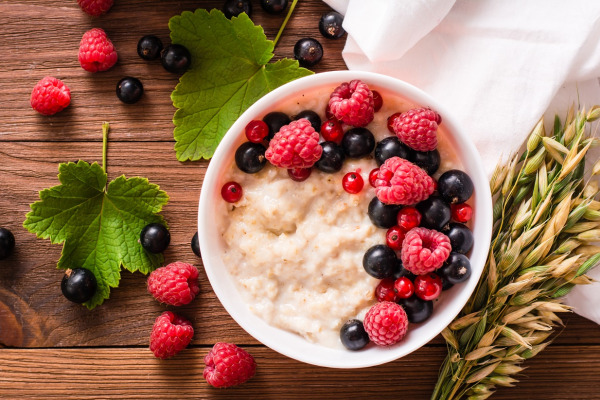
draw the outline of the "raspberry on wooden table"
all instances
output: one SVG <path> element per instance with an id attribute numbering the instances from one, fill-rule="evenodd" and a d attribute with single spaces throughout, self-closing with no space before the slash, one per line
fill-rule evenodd
<path id="1" fill-rule="evenodd" d="M 441 232 L 424 228 L 412 228 L 406 235 L 402 245 L 401 256 L 404 268 L 417 275 L 423 275 L 434 271 L 442 266 L 450 254 L 451 246 L 449 238 Z"/>
<path id="2" fill-rule="evenodd" d="M 99 16 L 107 12 L 113 5 L 113 0 L 77 0 L 77 2 L 83 11 L 92 16 Z"/>
<path id="3" fill-rule="evenodd" d="M 340 120 L 347 124 L 357 127 L 363 127 L 369 124 L 374 119 L 374 105 L 373 94 L 367 85 L 359 80 L 351 80 L 353 81 L 343 83 L 334 90 L 329 99 L 329 109 L 336 119 Z"/>
<path id="4" fill-rule="evenodd" d="M 181 262 L 175 262 L 155 270 L 149 275 L 147 283 L 148 291 L 160 302 L 175 306 L 179 306 L 189 304 L 200 291 L 198 280 L 198 272 L 197 268 L 190 264 Z"/>
<path id="5" fill-rule="evenodd" d="M 399 157 L 391 157 L 380 166 L 377 178 L 375 181 L 376 193 L 377 198 L 383 203 L 388 204 L 411 205 L 427 199 L 434 191 L 434 184 L 433 180 L 424 170 L 412 163 Z"/>
<path id="6" fill-rule="evenodd" d="M 396 343 L 403 339 L 406 334 L 408 325 L 408 320 L 407 315 L 402 306 L 394 302 L 383 301 L 376 304 L 369 309 L 366 314 L 364 320 L 364 327 L 371 341 L 380 346 L 388 346 Z"/>
<path id="7" fill-rule="evenodd" d="M 70 90 L 61 80 L 48 76 L 41 79 L 33 88 L 30 99 L 30 103 L 33 109 L 44 115 L 53 115 L 67 107 L 70 103 Z"/>
<path id="8" fill-rule="evenodd" d="M 392 127 L 394 132 L 400 140 L 413 149 L 422 152 L 431 151 L 437 148 L 437 130 L 438 126 L 437 122 L 439 115 L 433 110 L 426 108 L 416 108 L 403 113 L 398 117 L 393 120 Z"/>
<path id="9" fill-rule="evenodd" d="M 206 366 L 203 372 L 204 377 L 211 386 L 218 388 L 224 388 L 242 384 L 254 376 L 256 369 L 256 363 L 253 357 L 248 353 L 234 344 L 220 342 L 215 344 L 208 354 L 203 358 Z"/>
<path id="10" fill-rule="evenodd" d="M 157 318 L 154 324 L 150 338 L 150 349 L 157 358 L 165 359 L 175 355 L 188 346 L 192 339 L 194 332 L 193 328 L 188 320 L 169 311 L 166 311 Z"/>
<path id="11" fill-rule="evenodd" d="M 319 134 L 315 130 L 307 119 L 302 118 L 291 122 L 280 129 L 269 143 L 269 147 L 265 153 L 265 157 L 275 166 L 283 168 L 311 168 L 320 158 L 323 150 L 319 142 Z"/>
<path id="12" fill-rule="evenodd" d="M 106 71 L 116 64 L 118 56 L 115 48 L 103 29 L 97 28 L 93 28 L 85 33 L 82 38 L 80 43 L 78 59 L 82 68 L 88 71 L 93 72 Z"/>

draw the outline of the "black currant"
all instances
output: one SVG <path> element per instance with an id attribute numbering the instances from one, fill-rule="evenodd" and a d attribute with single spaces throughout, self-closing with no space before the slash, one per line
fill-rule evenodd
<path id="1" fill-rule="evenodd" d="M 327 173 L 332 173 L 340 171 L 343 165 L 345 159 L 345 155 L 341 147 L 334 142 L 327 142 L 323 142 L 319 145 L 321 145 L 323 150 L 320 159 L 316 162 L 315 166 L 320 170 Z"/>
<path id="2" fill-rule="evenodd" d="M 394 279 L 398 279 L 402 277 L 406 277 L 413 282 L 416 277 L 416 275 L 415 275 L 403 267 L 402 259 L 398 258 L 397 261 L 396 267 L 394 271 L 393 277 Z"/>
<path id="3" fill-rule="evenodd" d="M 391 136 L 385 138 L 376 144 L 374 154 L 375 160 L 378 166 L 380 166 L 388 159 L 395 156 L 411 161 L 415 152 L 403 143 L 395 136 Z"/>
<path id="4" fill-rule="evenodd" d="M 265 155 L 266 149 L 261 143 L 245 142 L 237 148 L 235 155 L 235 161 L 238 168 L 245 173 L 251 174 L 259 172 L 266 165 L 266 161 Z"/>
<path id="5" fill-rule="evenodd" d="M 445 291 L 453 287 L 455 285 L 451 283 L 450 282 L 445 276 L 444 276 L 440 274 L 439 275 L 442 281 L 442 291 Z M 439 272 L 439 269 L 438 271 L 435 272 Z"/>
<path id="6" fill-rule="evenodd" d="M 397 264 L 397 257 L 395 251 L 386 245 L 375 245 L 368 249 L 363 258 L 363 267 L 368 274 L 378 279 L 384 279 L 393 277 Z"/>
<path id="7" fill-rule="evenodd" d="M 341 37 L 346 33 L 342 26 L 343 20 L 343 16 L 337 12 L 332 11 L 322 15 L 322 16 L 319 22 L 319 30 L 323 36 L 329 39 L 337 39 Z"/>
<path id="8" fill-rule="evenodd" d="M 433 311 L 433 301 L 426 301 L 421 299 L 415 295 L 414 295 L 407 299 L 400 299 L 398 302 L 404 309 L 407 315 L 409 322 L 414 323 L 419 323 L 424 321 L 432 315 Z"/>
<path id="9" fill-rule="evenodd" d="M 355 319 L 351 319 L 344 324 L 340 330 L 340 338 L 342 343 L 347 349 L 352 350 L 359 350 L 365 347 L 370 341 L 369 337 L 364 328 L 362 321 Z"/>
<path id="10" fill-rule="evenodd" d="M 83 268 L 78 268 L 74 269 L 68 269 L 63 277 L 61 284 L 61 290 L 64 296 L 69 300 L 75 303 L 81 304 L 91 299 L 94 295 L 97 288 L 97 282 L 95 276 L 90 270 Z"/>
<path id="11" fill-rule="evenodd" d="M 252 12 L 252 5 L 250 0 L 225 0 L 222 10 L 226 17 L 229 18 L 240 16 L 239 15 L 244 12 L 249 16 L 250 16 Z"/>
<path id="12" fill-rule="evenodd" d="M 322 59 L 323 53 L 323 49 L 321 44 L 316 39 L 310 38 L 302 38 L 295 43 L 294 50 L 294 55 L 295 59 L 299 61 L 300 65 L 304 67 L 310 67 L 315 65 Z"/>
<path id="13" fill-rule="evenodd" d="M 473 193 L 474 189 L 473 183 L 469 176 L 465 172 L 458 170 L 450 170 L 443 173 L 438 180 L 438 191 L 443 199 L 448 203 L 462 203 L 468 200 Z"/>
<path id="14" fill-rule="evenodd" d="M 263 10 L 270 14 L 279 14 L 283 12 L 287 7 L 288 4 L 288 0 L 261 0 L 261 6 Z"/>
<path id="15" fill-rule="evenodd" d="M 415 152 L 414 155 L 413 163 L 425 170 L 429 175 L 434 174 L 438 169 L 440 165 L 441 160 L 439 152 L 436 150 L 425 152 Z"/>
<path id="16" fill-rule="evenodd" d="M 319 115 L 315 112 L 311 110 L 306 110 L 302 111 L 294 117 L 294 120 L 300 120 L 298 119 L 304 118 L 308 120 L 315 131 L 318 132 L 320 131 L 321 123 L 321 119 Z"/>
<path id="17" fill-rule="evenodd" d="M 473 234 L 470 229 L 463 224 L 451 222 L 448 226 L 443 232 L 450 240 L 452 251 L 460 253 L 465 254 L 470 251 L 473 246 L 474 242 Z"/>
<path id="18" fill-rule="evenodd" d="M 15 246 L 15 240 L 14 236 L 11 231 L 5 228 L 0 228 L 0 260 L 7 258 L 12 252 Z"/>
<path id="19" fill-rule="evenodd" d="M 291 121 L 288 115 L 282 112 L 271 112 L 266 115 L 262 119 L 267 125 L 269 129 L 269 133 L 267 137 L 268 140 L 271 140 L 274 136 L 283 126 L 288 125 Z"/>
<path id="20" fill-rule="evenodd" d="M 397 224 L 397 217 L 399 210 L 400 212 L 401 207 L 397 205 L 388 205 L 383 203 L 376 197 L 374 197 L 369 204 L 368 209 L 368 214 L 371 220 L 374 225 L 380 228 L 388 229 Z"/>
<path id="21" fill-rule="evenodd" d="M 182 45 L 176 44 L 171 44 L 166 46 L 161 53 L 161 64 L 168 72 L 180 74 L 185 72 L 189 68 L 191 64 L 191 55 L 188 49 Z"/>
<path id="22" fill-rule="evenodd" d="M 116 90 L 117 97 L 124 103 L 129 104 L 135 103 L 140 100 L 143 94 L 143 86 L 140 80 L 136 78 L 132 77 L 124 77 L 117 83 Z"/>
<path id="23" fill-rule="evenodd" d="M 148 35 L 143 37 L 138 41 L 137 48 L 137 52 L 140 57 L 145 60 L 153 60 L 158 58 L 163 48 L 163 44 L 161 40 L 157 37 L 153 35 Z"/>
<path id="24" fill-rule="evenodd" d="M 151 253 L 162 253 L 166 249 L 170 242 L 170 234 L 167 228 L 163 225 L 159 223 L 152 223 L 145 226 L 142 230 L 140 234 L 140 243 L 144 249 Z"/>
<path id="25" fill-rule="evenodd" d="M 416 205 L 417 210 L 421 213 L 422 217 L 421 222 L 421 226 L 426 228 L 440 231 L 449 223 L 451 216 L 451 211 L 449 205 L 440 198 L 438 197 L 432 196 Z"/>
<path id="26" fill-rule="evenodd" d="M 372 133 L 368 129 L 360 127 L 361 128 L 353 128 L 349 130 L 344 134 L 341 145 L 346 155 L 351 158 L 361 158 L 369 155 L 375 147 L 375 139 Z"/>
<path id="27" fill-rule="evenodd" d="M 195 255 L 196 255 L 199 257 L 201 257 L 199 242 L 198 232 L 196 232 L 193 237 L 191 241 L 191 247 Z"/>
<path id="28" fill-rule="evenodd" d="M 440 275 L 444 276 L 450 284 L 458 284 L 466 281 L 471 276 L 471 267 L 469 259 L 464 255 L 453 251 L 440 269 L 439 268 L 436 272 Z"/>

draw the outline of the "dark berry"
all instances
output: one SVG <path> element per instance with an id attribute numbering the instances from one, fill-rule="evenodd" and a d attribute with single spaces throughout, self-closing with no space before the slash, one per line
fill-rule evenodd
<path id="1" fill-rule="evenodd" d="M 459 204 L 451 204 L 451 215 L 454 220 L 458 222 L 465 223 L 469 221 L 472 217 L 472 209 L 470 205 L 465 203 L 461 203 Z"/>
<path id="2" fill-rule="evenodd" d="M 168 72 L 180 74 L 184 73 L 191 65 L 191 55 L 188 49 L 182 45 L 176 44 L 171 44 L 166 46 L 161 53 L 161 64 Z"/>
<path id="3" fill-rule="evenodd" d="M 260 120 L 252 120 L 246 125 L 245 130 L 245 134 L 247 138 L 250 142 L 256 143 L 260 143 L 267 137 L 269 133 L 269 129 L 267 125 L 264 121 Z"/>
<path id="4" fill-rule="evenodd" d="M 346 155 L 351 158 L 361 158 L 369 155 L 373 150 L 375 146 L 375 140 L 373 134 L 367 128 L 354 128 L 347 131 L 343 137 L 342 142 L 342 147 Z"/>
<path id="5" fill-rule="evenodd" d="M 140 234 L 140 243 L 144 249 L 151 253 L 162 253 L 166 249 L 170 242 L 170 234 L 167 228 L 163 225 L 159 223 L 152 223 L 145 226 L 142 230 Z"/>
<path id="6" fill-rule="evenodd" d="M 250 0 L 225 0 L 222 10 L 226 17 L 229 18 L 240 16 L 239 15 L 244 12 L 250 17 L 252 10 L 252 5 Z"/>
<path id="7" fill-rule="evenodd" d="M 331 118 L 323 123 L 320 129 L 320 133 L 325 140 L 335 142 L 339 144 L 342 140 L 344 133 L 343 128 L 341 122 L 334 118 Z"/>
<path id="8" fill-rule="evenodd" d="M 221 190 L 222 197 L 225 201 L 230 203 L 234 203 L 240 200 L 243 194 L 243 190 L 240 184 L 236 182 L 231 181 L 224 184 Z"/>
<path id="9" fill-rule="evenodd" d="M 416 205 L 417 210 L 420 212 L 422 217 L 421 222 L 421 226 L 430 229 L 441 231 L 444 226 L 449 223 L 451 215 L 450 206 L 441 199 L 442 198 L 432 196 Z"/>
<path id="10" fill-rule="evenodd" d="M 374 155 L 376 162 L 380 166 L 388 159 L 395 156 L 411 161 L 413 157 L 414 151 L 404 144 L 398 138 L 394 136 L 390 136 L 385 138 L 376 144 Z"/>
<path id="11" fill-rule="evenodd" d="M 444 276 L 442 274 L 439 268 L 437 271 L 437 272 L 442 280 L 442 291 L 445 291 L 453 287 L 454 285 L 448 281 L 448 279 Z"/>
<path id="12" fill-rule="evenodd" d="M 415 295 L 407 299 L 400 299 L 398 302 L 404 309 L 407 315 L 409 322 L 414 323 L 418 323 L 422 322 L 426 320 L 432 315 L 433 311 L 433 301 L 425 301 L 421 299 Z"/>
<path id="13" fill-rule="evenodd" d="M 195 255 L 196 255 L 199 257 L 201 257 L 199 242 L 198 232 L 196 232 L 193 237 L 191 241 L 191 247 Z"/>
<path id="14" fill-rule="evenodd" d="M 327 141 L 322 143 L 321 144 L 323 150 L 320 159 L 316 162 L 315 166 L 320 170 L 327 173 L 332 173 L 340 171 L 343 165 L 345 159 L 345 155 L 341 147 L 334 142 Z"/>
<path id="15" fill-rule="evenodd" d="M 350 172 L 345 174 L 342 180 L 342 185 L 345 191 L 351 194 L 357 194 L 363 189 L 364 185 L 364 181 L 362 177 L 359 173 L 355 172 Z"/>
<path id="16" fill-rule="evenodd" d="M 288 172 L 289 177 L 294 181 L 299 182 L 305 181 L 310 176 L 312 172 L 312 168 L 293 168 L 287 170 Z"/>
<path id="17" fill-rule="evenodd" d="M 0 228 L 0 260 L 7 258 L 12 252 L 15 246 L 15 240 L 14 236 L 11 231 L 5 228 Z"/>
<path id="18" fill-rule="evenodd" d="M 394 282 L 395 282 L 393 278 L 387 278 L 381 280 L 377 286 L 375 290 L 375 295 L 376 299 L 380 302 L 385 301 L 395 302 L 397 300 L 396 293 L 394 290 Z"/>
<path id="19" fill-rule="evenodd" d="M 310 67 L 315 65 L 322 59 L 323 53 L 323 49 L 320 43 L 316 39 L 310 38 L 304 38 L 297 41 L 294 47 L 294 55 L 295 59 L 299 61 L 300 65 L 304 67 Z"/>
<path id="20" fill-rule="evenodd" d="M 249 174 L 256 173 L 263 169 L 267 161 L 265 156 L 266 148 L 260 143 L 245 142 L 237 148 L 235 155 L 235 161 L 238 168 L 242 171 Z"/>
<path id="21" fill-rule="evenodd" d="M 438 190 L 442 198 L 448 203 L 462 203 L 468 200 L 473 193 L 474 189 L 473 183 L 469 176 L 465 172 L 458 170 L 450 170 L 443 173 L 438 180 Z"/>
<path id="22" fill-rule="evenodd" d="M 389 116 L 387 120 L 387 127 L 389 131 L 393 134 L 395 134 L 395 132 L 393 128 L 393 125 L 396 119 L 401 116 L 402 113 L 398 112 L 399 113 L 395 113 Z"/>
<path id="23" fill-rule="evenodd" d="M 68 269 L 63 277 L 61 284 L 61 290 L 64 296 L 69 300 L 75 303 L 81 304 L 91 299 L 95 294 L 97 287 L 97 282 L 95 276 L 90 270 L 82 268 L 78 268 L 74 269 Z"/>
<path id="24" fill-rule="evenodd" d="M 288 115 L 282 112 L 271 112 L 263 117 L 263 120 L 267 125 L 269 129 L 268 140 L 272 139 L 277 132 L 284 126 L 289 124 L 291 121 Z"/>
<path id="25" fill-rule="evenodd" d="M 304 110 L 295 116 L 294 120 L 298 120 L 304 118 L 308 120 L 311 124 L 311 125 L 316 132 L 319 132 L 321 127 L 321 119 L 319 115 L 315 112 L 311 110 Z"/>
<path id="26" fill-rule="evenodd" d="M 421 222 L 422 217 L 420 212 L 416 208 L 412 207 L 403 207 L 399 212 L 397 218 L 398 226 L 407 232 L 414 228 L 419 226 Z"/>
<path id="27" fill-rule="evenodd" d="M 261 0 L 260 4 L 264 11 L 268 12 L 267 13 L 276 15 L 277 14 L 281 14 L 286 8 L 288 4 L 288 0 Z"/>
<path id="28" fill-rule="evenodd" d="M 401 251 L 403 242 L 406 234 L 407 233 L 398 226 L 390 227 L 386 233 L 386 245 L 396 251 Z"/>
<path id="29" fill-rule="evenodd" d="M 414 152 L 414 157 L 412 161 L 415 164 L 426 171 L 430 175 L 434 174 L 438 169 L 440 165 L 441 159 L 438 150 L 434 150 L 426 152 Z"/>
<path id="30" fill-rule="evenodd" d="M 337 12 L 333 11 L 323 14 L 319 22 L 319 29 L 321 34 L 325 37 L 329 39 L 338 39 L 344 35 L 345 31 L 342 27 L 343 20 L 343 16 Z"/>
<path id="31" fill-rule="evenodd" d="M 161 40 L 157 37 L 153 35 L 148 35 L 143 37 L 138 41 L 137 48 L 137 52 L 140 57 L 145 60 L 153 60 L 158 58 L 163 48 L 163 44 Z"/>
<path id="32" fill-rule="evenodd" d="M 394 279 L 398 279 L 402 277 L 405 277 L 412 281 L 416 278 L 416 275 L 415 275 L 403 267 L 402 261 L 399 257 L 397 262 L 393 277 Z"/>
<path id="33" fill-rule="evenodd" d="M 368 214 L 373 224 L 378 227 L 386 229 L 393 227 L 397 222 L 397 215 L 401 207 L 397 205 L 388 205 L 383 203 L 376 197 L 374 197 L 369 204 L 368 209 Z"/>
<path id="34" fill-rule="evenodd" d="M 449 283 L 454 284 L 458 284 L 466 281 L 470 277 L 471 273 L 471 267 L 469 259 L 465 255 L 452 251 L 448 258 L 442 267 L 437 271 L 447 279 Z"/>
<path id="35" fill-rule="evenodd" d="M 395 252 L 390 248 L 384 245 L 375 245 L 368 249 L 363 258 L 363 267 L 368 274 L 378 279 L 392 278 L 397 264 L 397 257 Z"/>
<path id="36" fill-rule="evenodd" d="M 374 111 L 376 112 L 380 110 L 383 104 L 383 100 L 381 94 L 377 91 L 372 91 L 373 97 L 374 107 Z"/>
<path id="37" fill-rule="evenodd" d="M 359 350 L 365 347 L 370 341 L 369 337 L 364 328 L 363 323 L 359 320 L 355 319 L 351 319 L 345 323 L 342 327 L 340 331 L 340 338 L 342 343 L 347 349 L 352 350 Z"/>
<path id="38" fill-rule="evenodd" d="M 371 171 L 369 174 L 369 182 L 372 187 L 375 187 L 375 182 L 377 179 L 377 177 L 379 172 L 379 168 L 376 168 L 372 170 Z"/>
<path id="39" fill-rule="evenodd" d="M 140 100 L 143 94 L 143 86 L 140 80 L 136 78 L 132 77 L 124 77 L 117 83 L 116 90 L 117 97 L 124 103 L 129 104 L 135 103 Z"/>
<path id="40" fill-rule="evenodd" d="M 470 251 L 473 246 L 474 240 L 473 235 L 470 229 L 464 225 L 459 223 L 450 223 L 447 230 L 446 228 L 443 232 L 450 240 L 452 251 L 460 253 L 465 254 Z"/>
<path id="41" fill-rule="evenodd" d="M 396 279 L 394 283 L 394 288 L 396 295 L 398 299 L 407 299 L 411 297 L 414 293 L 414 285 L 412 281 L 407 277 L 401 277 Z"/>
<path id="42" fill-rule="evenodd" d="M 437 275 L 433 273 L 430 273 L 426 275 L 420 275 L 416 277 L 414 282 L 415 292 L 416 295 L 423 300 L 433 300 L 439 297 L 442 291 L 442 282 L 441 278 Z"/>

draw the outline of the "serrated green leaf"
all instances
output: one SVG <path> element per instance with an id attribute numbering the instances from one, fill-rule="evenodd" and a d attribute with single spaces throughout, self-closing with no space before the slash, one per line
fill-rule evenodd
<path id="1" fill-rule="evenodd" d="M 174 105 L 177 109 L 173 119 L 175 126 L 174 134 L 177 159 L 181 161 L 211 158 L 218 144 L 231 125 L 251 104 L 270 91 L 292 80 L 312 74 L 309 70 L 300 67 L 296 60 L 282 59 L 274 63 L 269 63 L 273 55 L 273 42 L 267 39 L 261 26 L 254 25 L 246 13 L 228 20 L 221 11 L 214 9 L 209 12 L 203 9 L 198 9 L 194 13 L 187 11 L 169 20 L 172 42 L 186 46 L 192 55 L 192 67 L 183 75 L 171 96 Z"/>
<path id="2" fill-rule="evenodd" d="M 59 185 L 40 191 L 40 201 L 33 203 L 24 223 L 24 227 L 41 238 L 50 239 L 52 243 L 65 243 L 57 267 L 63 269 L 86 268 L 93 272 L 98 283 L 98 287 L 94 297 L 84 304 L 91 309 L 100 304 L 109 297 L 110 287 L 115 287 L 119 284 L 121 266 L 131 272 L 138 271 L 147 274 L 163 263 L 162 254 L 152 254 L 145 251 L 138 241 L 141 230 L 148 224 L 156 222 L 165 224 L 163 217 L 157 214 L 168 201 L 168 195 L 157 186 L 140 177 L 128 178 L 121 176 L 106 185 L 107 175 L 97 163 L 90 164 L 82 160 L 77 163 L 59 164 Z"/>

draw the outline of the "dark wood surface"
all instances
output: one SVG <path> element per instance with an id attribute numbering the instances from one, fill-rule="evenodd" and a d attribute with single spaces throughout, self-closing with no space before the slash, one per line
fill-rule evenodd
<path id="1" fill-rule="evenodd" d="M 384 396 L 411 399 L 428 399 L 446 349 L 440 337 L 409 356 L 386 365 L 360 370 L 335 370 L 309 366 L 281 356 L 252 339 L 227 314 L 212 291 L 199 260 L 190 250 L 190 240 L 195 231 L 197 203 L 207 162 L 177 162 L 173 148 L 173 108 L 169 96 L 178 80 L 158 64 L 141 61 L 136 53 L 136 42 L 143 34 L 156 34 L 168 43 L 167 21 L 175 14 L 200 7 L 221 7 L 221 1 L 119 0 L 108 14 L 96 19 L 86 16 L 73 0 L 0 0 L 0 31 L 2 55 L 0 71 L 0 225 L 12 230 L 18 243 L 14 255 L 0 262 L 0 398 L 231 398 L 362 398 Z M 188 261 L 198 266 L 201 273 L 201 294 L 193 303 L 178 310 L 192 321 L 196 332 L 191 346 L 172 360 L 158 361 L 146 347 L 153 320 L 165 309 L 146 292 L 144 276 L 124 271 L 120 287 L 112 290 L 110 301 L 92 311 L 65 301 L 59 287 L 63 273 L 55 268 L 62 247 L 37 238 L 21 227 L 24 217 L 39 190 L 57 184 L 57 163 L 82 159 L 92 162 L 101 160 L 101 121 L 110 121 L 112 128 L 109 145 L 108 172 L 111 179 L 121 174 L 146 176 L 171 195 L 163 213 L 171 228 L 172 242 L 165 255 L 167 261 Z M 600 399 L 600 327 L 576 315 L 569 315 L 553 345 L 528 363 L 517 387 L 498 391 L 497 399 Z M 232 390 L 212 390 L 201 377 L 203 356 L 216 341 L 231 341 L 247 348 L 258 360 L 258 375 L 247 384 Z M 93 27 L 103 27 L 119 51 L 119 64 L 106 73 L 90 74 L 79 67 L 76 54 L 82 33 Z M 29 96 L 34 83 L 48 74 L 64 80 L 72 92 L 72 106 L 54 117 L 41 117 L 29 107 Z M 319 16 L 329 8 L 318 0 L 301 0 L 275 52 L 275 58 L 293 57 L 293 44 L 302 36 L 320 37 L 317 27 Z M 120 103 L 113 92 L 117 81 L 125 75 L 138 76 L 147 90 L 141 102 L 128 106 Z M 326 53 L 315 72 L 346 68 L 340 55 L 345 41 L 321 39 Z M 264 27 L 267 37 L 274 38 L 283 17 L 266 15 L 255 0 L 253 20 Z"/>

